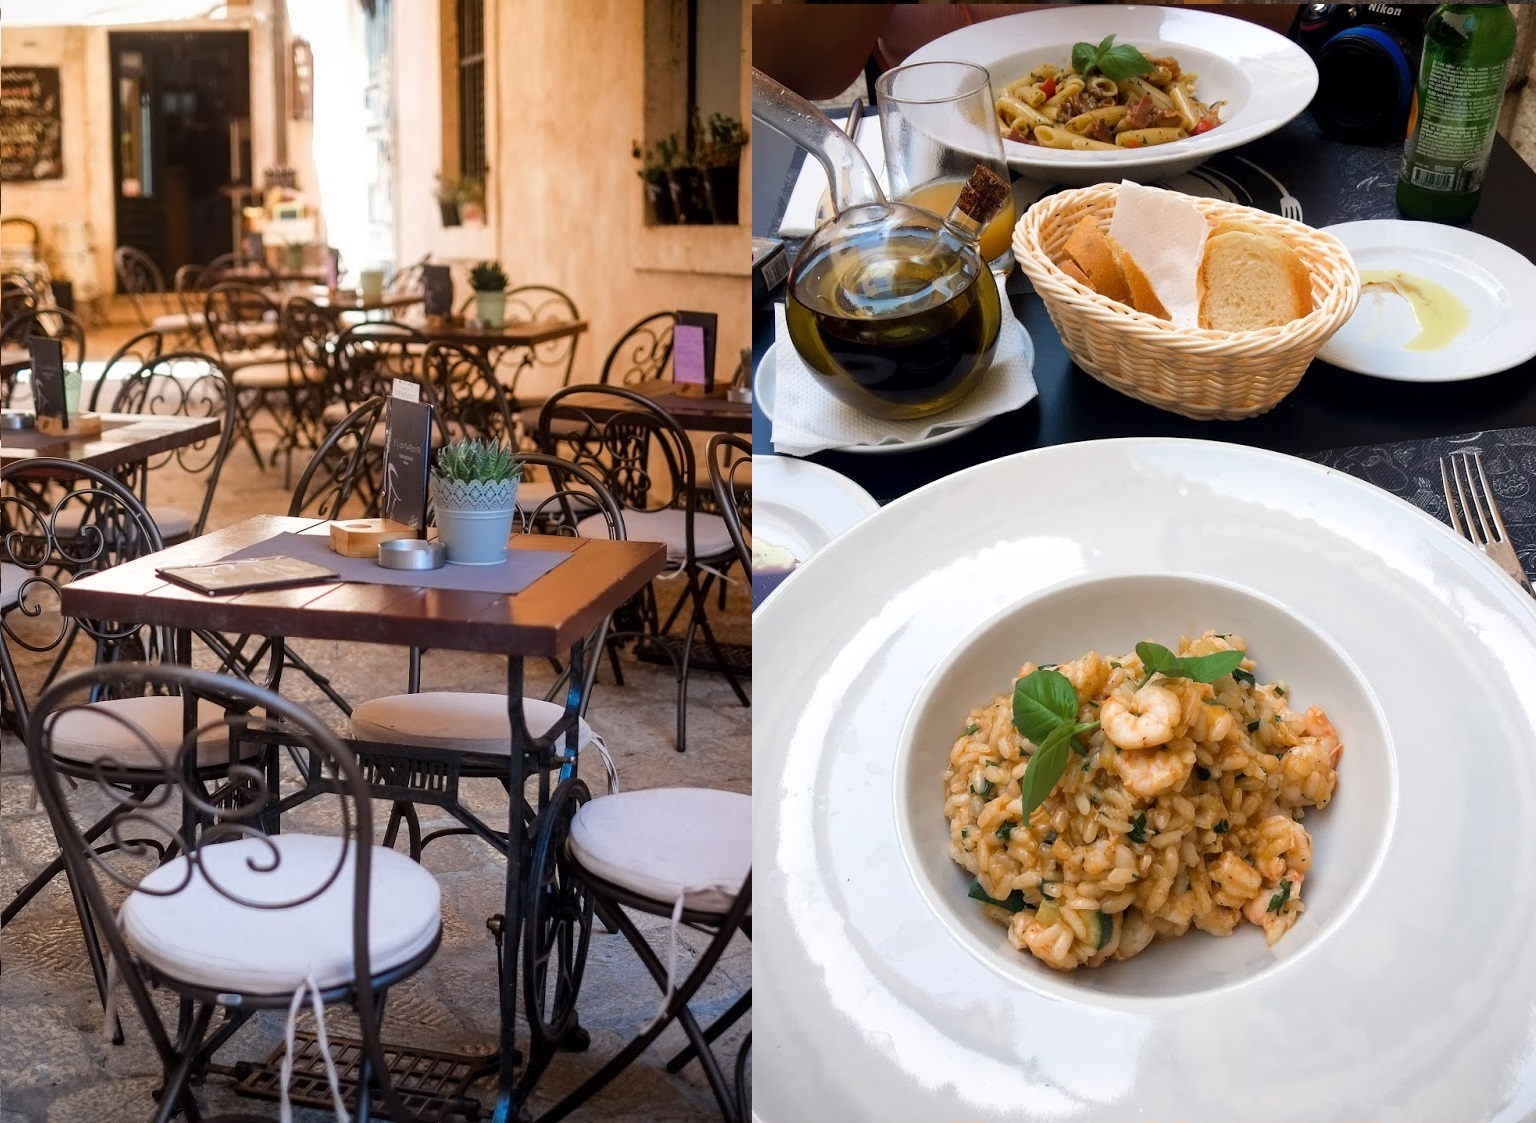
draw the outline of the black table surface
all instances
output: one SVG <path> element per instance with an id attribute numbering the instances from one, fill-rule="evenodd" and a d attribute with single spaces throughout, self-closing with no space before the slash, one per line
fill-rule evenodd
<path id="1" fill-rule="evenodd" d="M 1536 425 L 1536 359 L 1486 378 L 1437 384 L 1403 383 L 1348 372 L 1317 360 L 1295 390 L 1269 413 L 1243 421 L 1196 421 L 1137 402 L 1095 381 L 1069 358 L 1039 297 L 1017 268 L 1007 285 L 1012 308 L 1035 342 L 1038 397 L 1020 409 L 994 418 L 964 437 L 908 452 L 874 454 L 827 451 L 808 457 L 858 482 L 882 503 L 958 470 L 1019 451 L 1055 444 L 1121 436 L 1172 436 L 1225 441 L 1302 455 L 1351 446 L 1367 446 Z M 1324 139 L 1306 114 L 1275 133 L 1202 165 L 1207 174 L 1230 183 L 1241 201 L 1278 214 L 1280 191 L 1244 159 L 1273 173 L 1300 200 L 1307 224 L 1317 227 L 1365 219 L 1400 218 L 1393 199 L 1403 146 L 1371 147 L 1338 144 Z M 1468 227 L 1536 260 L 1536 173 L 1501 137 L 1495 144 L 1480 204 Z M 753 136 L 753 234 L 774 236 L 803 154 L 774 130 L 761 126 Z M 773 305 L 766 302 L 754 310 L 754 366 L 774 339 Z M 753 441 L 758 451 L 771 451 L 771 422 L 754 406 Z"/>

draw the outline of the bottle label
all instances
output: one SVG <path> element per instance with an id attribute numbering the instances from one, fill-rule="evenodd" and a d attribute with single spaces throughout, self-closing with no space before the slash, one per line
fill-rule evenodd
<path id="1" fill-rule="evenodd" d="M 1474 67 L 1437 62 L 1428 67 L 1421 93 L 1416 129 L 1409 142 L 1404 175 L 1410 183 L 1428 190 L 1451 192 L 1473 191 L 1480 187 L 1494 137 L 1508 64 Z"/>

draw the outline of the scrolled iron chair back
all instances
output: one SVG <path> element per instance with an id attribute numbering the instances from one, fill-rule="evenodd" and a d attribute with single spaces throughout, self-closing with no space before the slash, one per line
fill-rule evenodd
<path id="1" fill-rule="evenodd" d="M 536 443 L 545 453 L 562 454 L 600 477 L 624 509 L 643 512 L 690 505 L 697 470 L 691 441 L 676 420 L 660 406 L 635 391 L 619 386 L 588 384 L 565 388 L 552 395 L 540 410 Z"/>
<path id="2" fill-rule="evenodd" d="M 164 295 L 166 288 L 164 276 L 157 263 L 144 250 L 124 244 L 114 251 L 113 261 L 119 294 L 127 296 L 137 318 L 142 326 L 149 327 L 152 316 L 145 309 L 144 297 Z"/>
<path id="3" fill-rule="evenodd" d="M 30 339 L 37 337 L 59 339 L 64 346 L 64 361 L 79 364 L 85 362 L 86 336 L 84 325 L 76 315 L 64 309 L 49 307 L 36 307 L 20 313 L 0 326 L 0 342 L 25 347 Z"/>
<path id="4" fill-rule="evenodd" d="M 601 380 L 604 384 L 630 386 L 662 378 L 672 355 L 673 330 L 676 318 L 672 312 L 662 312 L 643 318 L 627 329 L 610 351 L 602 367 Z"/>
<path id="5" fill-rule="evenodd" d="M 552 486 L 551 492 L 534 502 L 519 500 L 517 512 L 518 521 L 523 532 L 579 537 L 578 524 L 592 515 L 602 514 L 610 539 L 621 540 L 626 537 L 623 509 L 597 474 L 579 464 L 554 455 L 540 452 L 520 453 L 519 458 L 525 468 L 536 467 L 548 472 Z"/>
<path id="6" fill-rule="evenodd" d="M 237 396 L 215 357 L 200 352 L 184 350 L 162 354 L 123 381 L 112 404 L 112 412 L 195 418 L 218 418 L 221 423 L 219 435 L 176 448 L 141 462 L 145 474 L 174 462 L 188 475 L 205 477 L 201 509 L 187 535 L 191 538 L 202 533 L 236 427 Z"/>
<path id="7" fill-rule="evenodd" d="M 571 298 L 561 290 L 549 286 L 525 285 L 512 288 L 506 294 L 505 316 L 508 322 L 534 323 L 539 322 L 571 322 L 579 320 L 580 316 Z M 560 386 L 569 385 L 578 339 L 577 335 L 543 342 L 532 347 L 533 364 L 538 368 L 558 374 Z"/>
<path id="8" fill-rule="evenodd" d="M 513 438 L 514 427 L 507 395 L 496 379 L 490 365 L 479 350 L 446 341 L 434 341 L 426 347 L 421 360 L 421 381 L 427 401 L 433 406 L 435 440 L 439 444 L 462 437 L 507 442 Z"/>
<path id="9" fill-rule="evenodd" d="M 218 282 L 209 287 L 204 299 L 204 312 L 208 330 L 221 360 L 227 360 L 231 354 L 249 350 L 255 342 L 253 328 L 269 324 L 276 330 L 279 316 L 279 307 L 266 292 L 255 286 L 239 282 Z"/>
<path id="10" fill-rule="evenodd" d="M 333 360 L 334 396 L 352 408 L 376 395 L 390 396 L 394 378 L 403 378 L 418 383 L 422 381 L 421 354 L 428 341 L 415 327 L 392 320 L 375 320 L 357 324 L 343 331 L 336 341 Z"/>
<path id="11" fill-rule="evenodd" d="M 162 542 L 154 521 L 128 486 L 101 471 L 69 460 L 38 458 L 0 466 L 0 560 L 15 568 L 6 577 L 16 600 L 0 617 L 0 666 L 11 702 L 23 719 L 28 709 L 17 652 L 63 657 L 79 629 L 95 642 L 99 656 L 111 657 L 125 652 L 162 650 L 165 641 L 158 631 L 137 623 L 69 618 L 60 609 L 63 588 L 67 583 L 161 549 Z M 76 486 L 62 493 L 47 484 L 67 479 Z"/>
<path id="12" fill-rule="evenodd" d="M 93 382 L 87 408 L 93 412 L 104 407 L 103 401 L 109 386 L 117 386 L 159 358 L 164 349 L 165 333 L 158 329 L 149 328 L 125 340 L 103 365 L 100 376 Z M 105 400 L 108 404 L 116 394 L 115 388 Z"/>
<path id="13" fill-rule="evenodd" d="M 370 476 L 374 463 L 373 433 L 381 422 L 387 399 L 381 395 L 365 401 L 332 429 L 309 460 L 295 486 L 288 513 L 295 517 L 309 515 L 320 518 L 365 517 L 378 515 L 378 481 Z M 348 504 L 353 502 L 358 509 L 348 510 Z"/>
<path id="14" fill-rule="evenodd" d="M 752 449 L 749 441 L 736 434 L 718 433 L 710 438 L 706 450 L 707 465 L 716 502 L 744 570 L 750 575 L 752 568 L 750 547 L 747 540 L 751 532 L 751 495 Z"/>

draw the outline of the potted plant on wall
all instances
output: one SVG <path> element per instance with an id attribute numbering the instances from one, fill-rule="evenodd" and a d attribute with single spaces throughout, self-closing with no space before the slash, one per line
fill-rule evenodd
<path id="1" fill-rule="evenodd" d="M 458 183 L 458 201 L 460 217 L 465 225 L 483 225 L 485 218 L 485 202 L 486 196 L 484 179 L 479 176 L 465 176 Z"/>
<path id="2" fill-rule="evenodd" d="M 649 225 L 671 225 L 676 223 L 677 217 L 672 203 L 667 173 L 676 153 L 676 139 L 672 137 L 642 150 L 638 142 L 632 142 L 632 157 L 641 161 L 642 167 L 636 172 L 644 184 Z"/>
<path id="3" fill-rule="evenodd" d="M 443 542 L 448 563 L 476 565 L 497 564 L 505 560 L 516 509 L 516 495 L 523 465 L 510 445 L 492 441 L 459 438 L 440 448 L 430 475 L 430 487 L 439 539 Z"/>
<path id="4" fill-rule="evenodd" d="M 500 327 L 504 324 L 505 304 L 505 291 L 508 285 L 508 277 L 498 262 L 482 261 L 472 267 L 469 275 L 470 285 L 475 295 L 476 318 L 485 326 Z"/>
<path id="5" fill-rule="evenodd" d="M 459 207 L 459 186 L 456 180 L 438 178 L 437 199 L 440 210 L 441 225 L 446 228 L 459 226 L 461 222 Z"/>
<path id="6" fill-rule="evenodd" d="M 738 223 L 739 173 L 741 154 L 749 138 L 740 120 L 716 112 L 711 114 L 708 123 L 709 140 L 705 149 L 705 171 L 711 207 L 715 223 L 733 225 Z"/>
<path id="7" fill-rule="evenodd" d="M 695 142 L 688 152 L 675 158 L 667 173 L 674 207 L 680 224 L 708 224 L 711 218 L 704 175 L 703 144 L 699 141 L 700 131 L 695 121 Z M 678 147 L 675 137 L 668 137 L 674 153 Z"/>

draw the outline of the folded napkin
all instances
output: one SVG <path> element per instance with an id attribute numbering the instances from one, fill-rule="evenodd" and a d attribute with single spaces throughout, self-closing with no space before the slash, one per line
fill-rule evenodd
<path id="1" fill-rule="evenodd" d="M 819 224 L 816 217 L 819 204 L 828 190 L 828 179 L 820 162 L 807 152 L 778 229 L 781 237 L 802 237 L 811 233 Z M 858 145 L 884 189 L 886 185 L 883 140 L 878 116 L 866 116 L 859 129 Z M 846 115 L 832 120 L 841 127 L 845 127 Z"/>
<path id="2" fill-rule="evenodd" d="M 931 417 L 913 420 L 887 420 L 868 416 L 833 396 L 797 353 L 786 327 L 784 305 L 776 306 L 777 327 L 774 370 L 773 445 L 777 453 L 802 456 L 826 449 L 854 446 L 899 445 L 924 439 L 936 429 L 980 422 L 1021 407 L 1037 394 L 1032 372 L 1034 348 L 1031 340 L 1004 300 L 1002 324 L 992 366 L 969 397 L 953 409 Z"/>

